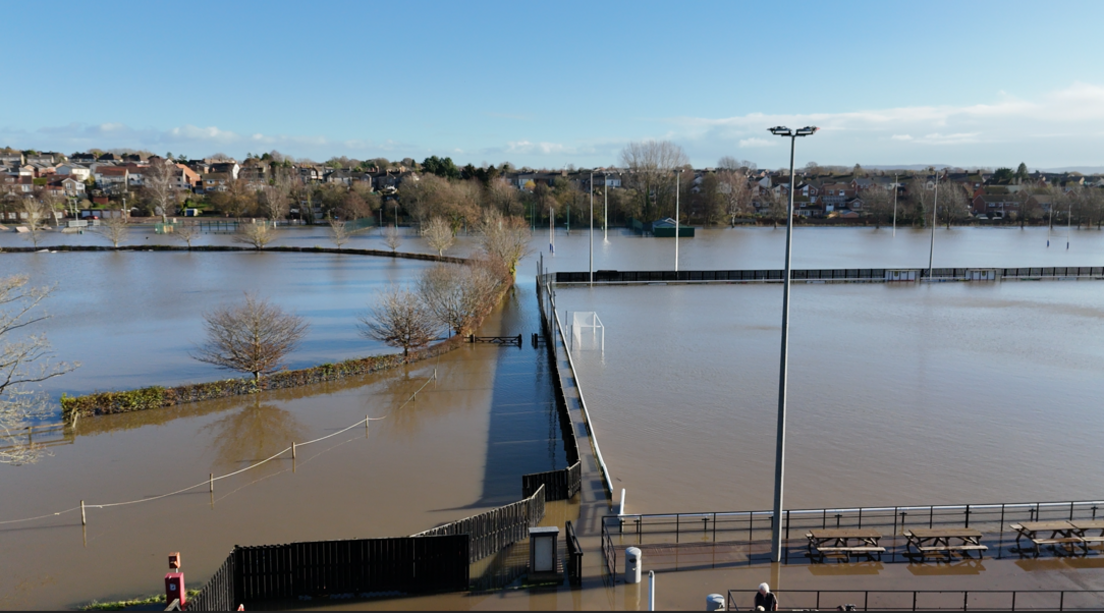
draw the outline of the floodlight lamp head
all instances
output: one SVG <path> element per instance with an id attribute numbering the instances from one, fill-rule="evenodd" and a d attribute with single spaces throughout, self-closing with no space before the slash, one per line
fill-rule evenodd
<path id="1" fill-rule="evenodd" d="M 818 127 L 814 126 L 807 126 L 797 130 L 796 133 L 797 136 L 807 136 L 815 134 L 819 129 Z"/>
<path id="2" fill-rule="evenodd" d="M 777 126 L 768 129 L 773 134 L 779 136 L 792 136 L 790 129 L 784 126 Z"/>

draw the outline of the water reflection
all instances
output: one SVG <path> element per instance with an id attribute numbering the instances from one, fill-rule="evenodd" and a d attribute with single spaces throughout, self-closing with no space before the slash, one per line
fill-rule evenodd
<path id="1" fill-rule="evenodd" d="M 213 466 L 216 474 L 234 471 L 267 458 L 283 449 L 291 446 L 293 442 L 301 443 L 308 440 L 308 428 L 290 412 L 270 403 L 262 403 L 259 397 L 254 399 L 240 409 L 202 427 L 200 433 L 210 435 L 210 447 L 214 450 Z M 279 462 L 269 462 L 256 470 L 267 472 L 279 469 Z"/>

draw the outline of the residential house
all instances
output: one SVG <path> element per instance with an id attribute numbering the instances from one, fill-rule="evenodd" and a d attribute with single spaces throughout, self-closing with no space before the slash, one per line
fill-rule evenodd
<path id="1" fill-rule="evenodd" d="M 106 192 L 113 193 L 117 193 L 125 190 L 129 180 L 129 169 L 125 166 L 99 166 L 94 170 L 93 175 L 97 186 Z"/>
<path id="2" fill-rule="evenodd" d="M 209 173 L 228 174 L 234 181 L 239 178 L 241 167 L 236 161 L 229 161 L 227 162 L 217 162 L 210 165 Z"/>
<path id="3" fill-rule="evenodd" d="M 53 166 L 57 163 L 61 162 L 64 156 L 50 152 L 45 152 L 38 154 L 26 156 L 25 163 L 34 164 L 40 164 L 46 166 Z"/>
<path id="4" fill-rule="evenodd" d="M 29 197 L 33 195 L 34 189 L 33 178 L 29 176 L 17 176 L 8 174 L 0 178 L 0 191 L 6 194 L 12 194 L 18 196 Z"/>
<path id="5" fill-rule="evenodd" d="M 112 153 L 104 153 L 97 158 L 97 162 L 104 162 L 117 163 L 122 161 L 121 157 L 116 154 Z"/>
<path id="6" fill-rule="evenodd" d="M 16 167 L 24 165 L 24 156 L 19 152 L 15 153 L 10 153 L 0 154 L 0 166 Z"/>
<path id="7" fill-rule="evenodd" d="M 228 173 L 211 172 L 202 175 L 202 188 L 205 193 L 218 192 L 225 192 L 229 187 L 230 182 L 234 180 L 232 176 Z"/>
<path id="8" fill-rule="evenodd" d="M 71 163 L 86 165 L 90 164 L 96 161 L 96 156 L 90 153 L 75 153 L 67 160 Z"/>
<path id="9" fill-rule="evenodd" d="M 76 163 L 71 162 L 59 165 L 56 169 L 56 174 L 70 176 L 78 180 L 83 181 L 87 180 L 91 175 L 91 169 L 86 166 Z"/>
<path id="10" fill-rule="evenodd" d="M 321 182 L 324 178 L 324 169 L 319 167 L 307 166 L 298 167 L 298 169 L 300 180 L 305 183 Z"/>
<path id="11" fill-rule="evenodd" d="M 1012 195 L 1007 193 L 1001 194 L 981 194 L 973 198 L 971 209 L 974 215 L 986 214 L 991 219 L 998 219 L 1003 218 L 1006 214 L 1019 209 L 1020 204 L 1016 198 Z"/>
<path id="12" fill-rule="evenodd" d="M 177 177 L 177 187 L 180 189 L 185 189 L 190 191 L 201 186 L 202 182 L 201 175 L 193 170 L 188 166 L 181 163 L 174 164 L 180 171 Z"/>
<path id="13" fill-rule="evenodd" d="M 86 191 L 86 187 L 84 182 L 70 175 L 56 175 L 49 179 L 45 188 L 50 191 L 57 194 L 72 198 L 79 198 L 84 196 Z"/>

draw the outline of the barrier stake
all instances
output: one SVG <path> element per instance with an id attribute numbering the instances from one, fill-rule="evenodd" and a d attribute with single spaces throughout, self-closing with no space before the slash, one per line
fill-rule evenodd
<path id="1" fill-rule="evenodd" d="M 80 503 L 81 514 L 82 526 L 87 526 L 85 508 L 85 504 L 84 500 L 81 500 Z"/>
<path id="2" fill-rule="evenodd" d="M 209 473 L 209 493 L 213 493 L 214 489 L 213 480 L 213 473 Z"/>

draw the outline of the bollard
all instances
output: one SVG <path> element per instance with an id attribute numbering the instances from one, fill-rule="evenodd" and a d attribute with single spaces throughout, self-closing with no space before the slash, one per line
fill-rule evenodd
<path id="1" fill-rule="evenodd" d="M 726 605 L 724 595 L 713 593 L 715 594 L 709 594 L 706 599 L 706 611 L 726 611 Z"/>
<path id="2" fill-rule="evenodd" d="M 641 560 L 642 554 L 641 550 L 636 547 L 628 547 L 625 552 L 625 582 L 628 584 L 638 584 L 641 582 L 642 572 Z"/>
<path id="3" fill-rule="evenodd" d="M 649 571 L 649 606 L 648 611 L 655 611 L 655 571 Z"/>

